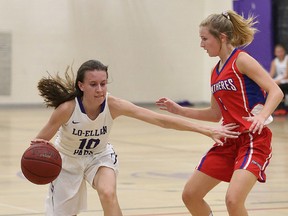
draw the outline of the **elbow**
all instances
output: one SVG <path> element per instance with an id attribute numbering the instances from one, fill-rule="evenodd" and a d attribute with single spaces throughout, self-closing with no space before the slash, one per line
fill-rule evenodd
<path id="1" fill-rule="evenodd" d="M 274 98 L 275 102 L 277 99 L 279 103 L 284 99 L 284 93 L 283 92 L 279 87 L 279 91 L 278 89 L 277 94 L 275 94 Z"/>
<path id="2" fill-rule="evenodd" d="M 281 98 L 281 101 L 284 97 L 284 93 L 278 85 L 278 95 L 276 95 L 280 97 L 278 98 Z"/>

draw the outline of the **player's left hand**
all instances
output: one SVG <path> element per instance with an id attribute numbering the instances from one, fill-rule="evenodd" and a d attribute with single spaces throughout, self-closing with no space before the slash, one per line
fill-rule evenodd
<path id="1" fill-rule="evenodd" d="M 264 125 L 266 119 L 260 115 L 254 115 L 256 116 L 246 117 L 242 117 L 243 119 L 247 121 L 252 122 L 252 123 L 249 129 L 250 132 L 255 133 L 258 131 L 258 134 L 261 134 L 262 131 L 265 125 L 265 123 Z"/>

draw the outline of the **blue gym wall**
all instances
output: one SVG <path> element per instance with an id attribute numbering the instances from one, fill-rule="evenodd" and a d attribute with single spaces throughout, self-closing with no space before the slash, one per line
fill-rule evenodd
<path id="1" fill-rule="evenodd" d="M 233 9 L 239 13 L 245 15 L 243 16 L 247 18 L 250 13 L 257 16 L 257 20 L 260 22 L 256 26 L 259 32 L 255 34 L 255 38 L 253 42 L 249 46 L 245 48 L 249 53 L 261 63 L 266 70 L 269 70 L 271 61 L 273 57 L 273 45 L 274 47 L 273 40 L 274 42 L 273 36 L 272 25 L 273 21 L 272 12 L 272 5 L 271 0 L 238 0 L 233 2 Z"/>

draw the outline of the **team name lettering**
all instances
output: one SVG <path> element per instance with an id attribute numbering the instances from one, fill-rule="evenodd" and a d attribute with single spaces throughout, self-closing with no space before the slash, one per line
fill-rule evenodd
<path id="1" fill-rule="evenodd" d="M 103 135 L 107 133 L 107 126 L 102 126 L 104 127 L 100 129 L 90 130 L 85 130 L 77 129 L 73 128 L 72 134 L 78 136 L 83 136 L 87 137 L 92 136 L 98 136 Z"/>
<path id="2" fill-rule="evenodd" d="M 230 78 L 226 80 L 222 80 L 216 83 L 211 86 L 211 92 L 214 93 L 218 91 L 224 90 L 229 91 L 236 91 L 237 89 L 235 85 L 234 84 L 233 79 Z"/>
<path id="3" fill-rule="evenodd" d="M 78 149 L 76 150 L 74 150 L 74 155 L 93 155 L 93 151 Z"/>

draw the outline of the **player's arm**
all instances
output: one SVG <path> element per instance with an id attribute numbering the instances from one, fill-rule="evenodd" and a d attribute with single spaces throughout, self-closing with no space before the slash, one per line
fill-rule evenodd
<path id="1" fill-rule="evenodd" d="M 125 100 L 120 99 L 110 96 L 108 101 L 110 110 L 113 118 L 115 118 L 122 115 L 134 118 L 152 124 L 165 128 L 174 129 L 184 131 L 191 131 L 200 133 L 210 137 L 219 144 L 223 144 L 220 140 L 221 137 L 237 138 L 239 134 L 236 132 L 230 131 L 239 126 L 232 124 L 218 128 L 219 129 L 194 123 L 184 119 L 177 117 L 161 114 L 135 105 Z"/>
<path id="2" fill-rule="evenodd" d="M 250 118 L 247 120 L 253 122 L 251 125 L 250 130 L 254 132 L 259 131 L 257 132 L 261 133 L 264 123 L 269 116 L 271 115 L 283 98 L 283 93 L 279 87 L 269 75 L 267 71 L 252 57 L 246 53 L 242 51 L 239 55 L 236 61 L 236 64 L 240 72 L 246 75 L 251 79 L 257 83 L 260 87 L 268 93 L 268 95 L 264 106 L 261 112 L 256 116 Z"/>
<path id="3" fill-rule="evenodd" d="M 200 120 L 206 121 L 219 122 L 222 117 L 221 112 L 218 105 L 213 96 L 211 98 L 211 102 L 210 107 L 198 109 L 196 108 L 187 107 L 183 107 L 179 105 L 170 99 L 168 98 L 160 98 L 157 102 L 156 100 L 156 104 L 161 110 L 165 110 L 174 114 L 180 115 L 184 117 Z"/>
<path id="4" fill-rule="evenodd" d="M 75 106 L 75 102 L 73 99 L 72 101 L 68 101 L 60 105 L 54 110 L 45 126 L 43 127 L 37 135 L 34 141 L 41 140 L 46 140 L 48 141 L 52 139 L 62 124 L 66 123 L 69 119 L 72 113 Z"/>

